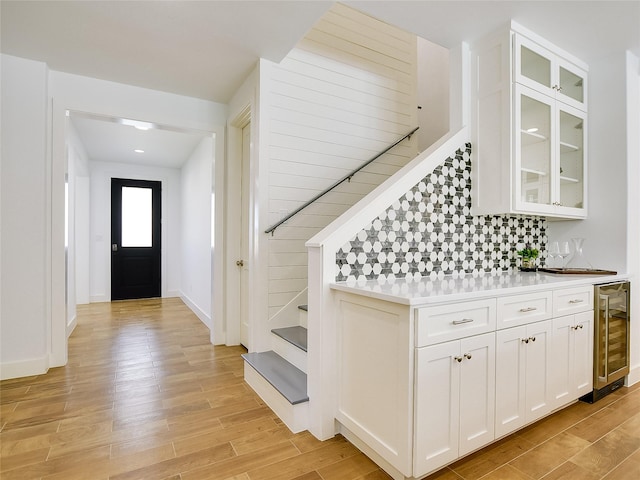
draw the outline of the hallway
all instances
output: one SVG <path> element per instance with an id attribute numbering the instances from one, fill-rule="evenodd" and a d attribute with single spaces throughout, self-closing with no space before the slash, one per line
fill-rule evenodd
<path id="1" fill-rule="evenodd" d="M 330 479 L 365 478 L 369 480 L 388 478 L 377 466 L 340 437 L 321 443 L 307 433 L 293 435 L 243 381 L 242 347 L 212 346 L 209 342 L 209 331 L 178 298 L 90 304 L 78 307 L 78 325 L 69 340 L 69 361 L 67 367 L 52 369 L 45 375 L 1 382 L 0 476 L 3 480 L 26 479 L 104 480 L 145 479 L 230 479 L 245 480 L 285 478 Z"/>

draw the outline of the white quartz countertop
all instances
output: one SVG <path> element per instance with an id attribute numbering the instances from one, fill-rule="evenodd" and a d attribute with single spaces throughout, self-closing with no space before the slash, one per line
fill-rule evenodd
<path id="1" fill-rule="evenodd" d="M 438 279 L 422 278 L 336 282 L 330 285 L 332 289 L 407 305 L 416 305 L 468 300 L 498 295 L 505 295 L 527 293 L 542 290 L 556 289 L 608 283 L 628 279 L 624 274 L 612 275 L 571 275 L 536 272 L 504 272 L 495 274 L 471 275 L 454 277 L 446 276 Z"/>

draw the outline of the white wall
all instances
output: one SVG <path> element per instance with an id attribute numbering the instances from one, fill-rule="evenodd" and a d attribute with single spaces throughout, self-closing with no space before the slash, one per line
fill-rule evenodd
<path id="1" fill-rule="evenodd" d="M 111 300 L 111 178 L 119 178 L 158 181 L 162 182 L 161 284 L 161 297 L 174 297 L 180 295 L 181 229 L 181 189 L 180 170 L 172 168 L 152 167 L 111 162 L 90 161 L 91 176 L 90 195 L 91 199 L 90 256 L 90 294 L 91 302 L 107 302 Z"/>
<path id="2" fill-rule="evenodd" d="M 1 165 L 0 232 L 2 248 L 0 252 L 0 370 L 0 379 L 45 372 L 49 365 L 48 350 L 50 335 L 47 320 L 49 316 L 47 276 L 49 272 L 48 226 L 47 221 L 48 192 L 47 147 L 47 121 L 48 105 L 47 66 L 43 63 L 1 55 Z"/>
<path id="3" fill-rule="evenodd" d="M 70 122 L 68 126 L 67 150 L 68 194 L 69 192 L 68 207 L 67 288 L 67 332 L 69 335 L 75 326 L 76 316 L 76 305 L 89 303 L 89 206 L 90 202 L 89 193 L 89 161 L 85 148 Z"/>
<path id="4" fill-rule="evenodd" d="M 627 183 L 628 187 L 628 214 L 627 218 L 628 232 L 628 240 L 627 251 L 629 271 L 631 275 L 631 319 L 632 323 L 630 345 L 631 372 L 627 380 L 629 384 L 640 382 L 640 287 L 638 283 L 640 279 L 640 170 L 640 123 L 640 59 L 627 51 L 626 59 L 627 63 L 626 81 L 627 101 L 627 113 L 626 117 L 627 125 L 628 173 Z"/>
<path id="5" fill-rule="evenodd" d="M 421 108 L 417 111 L 419 128 L 418 135 L 418 151 L 423 151 L 449 131 L 449 83 L 450 79 L 449 50 L 417 36 L 417 103 Z"/>
<path id="6" fill-rule="evenodd" d="M 549 222 L 547 232 L 549 240 L 568 240 L 574 237 L 585 238 L 583 250 L 586 258 L 596 268 L 611 269 L 620 272 L 627 272 L 627 169 L 628 165 L 627 134 L 637 136 L 637 132 L 627 132 L 627 119 L 626 58 L 625 53 L 621 51 L 589 64 L 588 119 L 588 218 L 584 220 Z"/>
<path id="7" fill-rule="evenodd" d="M 181 297 L 207 326 L 212 330 L 212 252 L 211 231 L 212 213 L 211 208 L 213 187 L 214 155 L 214 140 L 210 137 L 202 140 L 181 169 Z"/>

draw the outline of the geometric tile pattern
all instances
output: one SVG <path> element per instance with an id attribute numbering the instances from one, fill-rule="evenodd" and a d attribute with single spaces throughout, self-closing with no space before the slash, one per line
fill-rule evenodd
<path id="1" fill-rule="evenodd" d="M 343 246 L 336 254 L 336 281 L 429 277 L 433 279 L 446 275 L 471 274 L 485 272 L 513 271 L 520 262 L 516 252 L 528 244 L 542 252 L 538 262 L 544 263 L 546 240 L 546 218 L 517 215 L 471 216 L 471 143 L 448 158 Z"/>

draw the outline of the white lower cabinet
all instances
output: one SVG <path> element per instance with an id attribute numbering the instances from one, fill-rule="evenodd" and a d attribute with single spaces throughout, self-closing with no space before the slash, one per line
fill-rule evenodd
<path id="1" fill-rule="evenodd" d="M 488 333 L 416 349 L 415 408 L 414 476 L 421 476 L 494 440 L 495 376 L 495 333 Z"/>
<path id="2" fill-rule="evenodd" d="M 572 315 L 567 315 L 553 319 L 553 330 L 551 354 L 551 384 L 553 408 L 558 408 L 592 391 L 593 379 L 593 348 L 594 334 L 593 329 L 594 323 L 592 310 Z"/>
<path id="3" fill-rule="evenodd" d="M 551 408 L 550 381 L 550 353 L 552 321 L 548 320 L 498 331 L 496 335 L 496 437 L 500 437 L 513 431 L 528 423 L 537 419 L 550 412 Z"/>
<path id="4" fill-rule="evenodd" d="M 341 432 L 396 478 L 413 479 L 422 477 L 564 406 L 591 391 L 593 356 L 593 285 L 586 284 L 569 288 L 540 290 L 514 295 L 496 295 L 464 301 L 422 305 L 409 305 L 342 292 L 337 295 L 340 314 L 337 330 L 339 375 L 336 418 Z"/>

